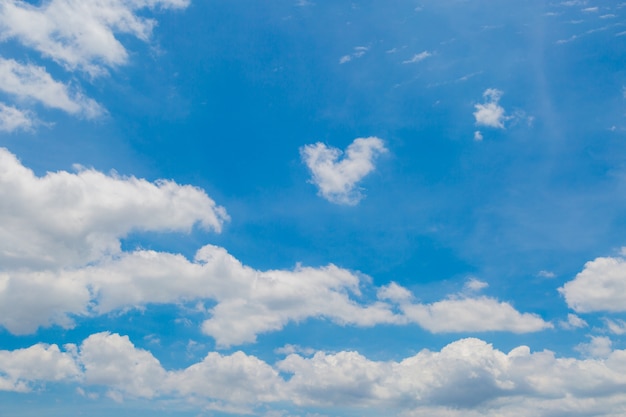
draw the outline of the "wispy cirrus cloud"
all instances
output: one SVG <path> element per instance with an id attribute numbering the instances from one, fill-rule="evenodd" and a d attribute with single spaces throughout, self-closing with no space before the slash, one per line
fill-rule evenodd
<path id="1" fill-rule="evenodd" d="M 428 51 L 423 51 L 423 52 L 416 54 L 412 57 L 402 62 L 404 64 L 418 63 L 431 56 L 433 54 Z"/>

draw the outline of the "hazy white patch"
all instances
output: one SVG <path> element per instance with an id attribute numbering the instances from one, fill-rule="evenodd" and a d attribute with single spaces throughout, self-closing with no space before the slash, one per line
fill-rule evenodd
<path id="1" fill-rule="evenodd" d="M 586 263 L 583 270 L 576 277 L 559 288 L 559 292 L 564 296 L 568 306 L 577 312 L 592 312 L 599 311 L 622 312 L 626 311 L 626 261 L 623 256 L 616 257 L 600 257 Z"/>
<path id="2" fill-rule="evenodd" d="M 352 59 L 351 55 L 343 55 L 339 60 L 339 64 L 344 64 L 351 61 Z"/>
<path id="3" fill-rule="evenodd" d="M 584 343 L 577 345 L 574 349 L 578 351 L 585 356 L 593 358 L 607 358 L 612 352 L 612 341 L 608 337 L 602 336 L 590 336 L 591 341 L 588 343 Z"/>
<path id="4" fill-rule="evenodd" d="M 34 121 L 30 112 L 18 109 L 12 106 L 9 106 L 3 103 L 0 103 L 0 131 L 5 132 L 12 132 L 21 130 L 24 131 L 31 131 L 34 125 Z"/>
<path id="5" fill-rule="evenodd" d="M 473 292 L 477 292 L 488 287 L 490 285 L 489 284 L 483 281 L 481 281 L 476 278 L 470 278 L 464 285 L 464 289 Z"/>
<path id="6" fill-rule="evenodd" d="M 606 15 L 601 15 L 600 18 L 602 19 L 607 19 L 614 18 L 618 17 L 614 14 L 604 14 Z"/>
<path id="7" fill-rule="evenodd" d="M 545 270 L 542 270 L 537 273 L 537 277 L 551 279 L 556 277 L 556 275 L 554 272 Z"/>
<path id="8" fill-rule="evenodd" d="M 303 146 L 300 150 L 302 159 L 309 169 L 312 175 L 311 182 L 317 186 L 319 195 L 331 202 L 336 204 L 355 205 L 364 197 L 357 187 L 358 182 L 375 169 L 374 162 L 378 155 L 388 152 L 382 140 L 376 137 L 356 138 L 347 148 L 344 156 L 340 159 L 342 151 L 319 142 L 315 144 Z"/>
<path id="9" fill-rule="evenodd" d="M 621 335 L 626 334 L 626 321 L 619 319 L 611 319 L 605 318 L 604 320 L 607 328 L 609 332 L 610 332 L 617 335 Z"/>
<path id="10" fill-rule="evenodd" d="M 280 348 L 274 349 L 274 353 L 281 355 L 288 355 L 296 353 L 301 355 L 310 356 L 315 353 L 315 349 L 309 348 L 304 348 L 297 345 L 287 344 Z"/>
<path id="11" fill-rule="evenodd" d="M 479 131 L 475 131 L 474 133 L 474 137 L 473 137 L 475 141 L 482 141 L 484 139 L 482 133 Z"/>
<path id="12" fill-rule="evenodd" d="M 473 114 L 475 118 L 475 124 L 478 126 L 486 126 L 488 127 L 504 129 L 504 121 L 507 120 L 504 108 L 499 105 L 499 101 L 503 93 L 497 89 L 489 88 L 483 94 L 486 103 L 474 105 L 476 110 Z"/>
<path id="13" fill-rule="evenodd" d="M 577 315 L 569 313 L 568 316 L 567 321 L 563 321 L 559 322 L 560 326 L 561 327 L 569 330 L 587 327 L 588 323 Z"/>
<path id="14" fill-rule="evenodd" d="M 433 55 L 428 51 L 423 51 L 423 52 L 416 54 L 411 58 L 402 62 L 404 64 L 417 63 Z"/>
<path id="15" fill-rule="evenodd" d="M 339 64 L 344 64 L 353 60 L 353 59 L 357 59 L 362 57 L 369 49 L 369 47 L 363 46 L 357 46 L 351 54 L 349 54 L 342 56 L 339 60 Z"/>
<path id="16" fill-rule="evenodd" d="M 11 59 L 0 58 L 0 90 L 15 96 L 22 100 L 28 99 L 37 101 L 47 107 L 59 109 L 71 114 L 83 116 L 87 118 L 93 118 L 101 115 L 104 111 L 101 106 L 91 99 L 85 97 L 79 92 L 70 92 L 67 86 L 54 80 L 43 67 L 21 64 Z"/>
<path id="17" fill-rule="evenodd" d="M 593 12 L 593 13 L 598 12 L 599 8 L 597 7 L 589 7 L 581 10 L 583 12 L 584 12 L 588 13 Z"/>

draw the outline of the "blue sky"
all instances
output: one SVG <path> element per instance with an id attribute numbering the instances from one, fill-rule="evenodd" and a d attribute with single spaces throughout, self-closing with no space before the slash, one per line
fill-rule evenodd
<path id="1" fill-rule="evenodd" d="M 505 2 L 476 0 L 327 2 L 299 1 L 102 0 L 85 2 L 66 0 L 29 1 L 5 0 L 0 9 L 0 416 L 48 415 L 333 417 L 338 416 L 620 416 L 626 414 L 626 197 L 626 3 L 590 0 Z"/>

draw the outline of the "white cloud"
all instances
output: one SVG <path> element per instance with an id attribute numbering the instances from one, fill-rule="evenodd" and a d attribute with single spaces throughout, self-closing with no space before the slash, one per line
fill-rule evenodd
<path id="1" fill-rule="evenodd" d="M 43 382 L 54 381 L 75 380 L 79 377 L 80 369 L 77 365 L 73 354 L 74 346 L 67 345 L 69 352 L 61 352 L 57 345 L 36 344 L 28 348 L 11 351 L 0 350 L 0 391 L 13 391 L 24 392 L 32 390 L 34 386 Z"/>
<path id="2" fill-rule="evenodd" d="M 401 304 L 400 307 L 409 320 L 434 333 L 463 332 L 506 331 L 517 333 L 535 332 L 553 327 L 550 323 L 545 322 L 537 314 L 521 313 L 514 309 L 509 303 L 499 301 L 489 297 L 484 297 L 464 298 L 451 298 L 430 304 Z"/>
<path id="3" fill-rule="evenodd" d="M 537 273 L 537 275 L 538 277 L 551 279 L 556 277 L 556 275 L 554 272 L 545 270 L 542 270 Z"/>
<path id="4" fill-rule="evenodd" d="M 74 115 L 80 115 L 90 119 L 101 115 L 104 111 L 101 106 L 91 99 L 85 97 L 79 92 L 70 92 L 67 86 L 54 80 L 43 67 L 21 64 L 11 59 L 4 59 L 0 57 L 0 90 L 10 94 L 21 100 L 33 100 L 39 102 L 45 106 L 51 108 L 59 109 Z"/>
<path id="5" fill-rule="evenodd" d="M 150 183 L 142 179 L 108 176 L 94 170 L 82 170 L 76 173 L 56 172 L 37 177 L 6 150 L 0 150 L 0 216 L 6 220 L 0 226 L 0 324 L 13 333 L 31 333 L 41 326 L 57 325 L 68 328 L 73 326 L 72 316 L 93 316 L 154 303 L 175 303 L 210 300 L 216 304 L 207 311 L 201 308 L 208 316 L 202 325 L 203 332 L 213 337 L 220 347 L 255 341 L 258 334 L 282 329 L 287 323 L 303 321 L 308 318 L 325 318 L 337 324 L 363 326 L 416 323 L 433 332 L 502 330 L 519 332 L 539 330 L 550 326 L 535 315 L 519 313 L 508 304 L 489 298 L 449 299 L 428 305 L 412 304 L 412 293 L 394 283 L 382 288 L 372 288 L 367 277 L 332 265 L 316 268 L 297 266 L 292 270 L 259 271 L 244 265 L 220 247 L 207 245 L 198 250 L 193 262 L 178 254 L 145 250 L 122 252 L 119 240 L 132 230 L 189 230 L 196 222 L 208 229 L 219 230 L 227 215 L 202 190 L 165 181 Z M 378 294 L 378 299 L 371 302 L 360 295 L 362 287 Z M 477 290 L 486 285 L 477 280 L 469 286 Z"/>
<path id="6" fill-rule="evenodd" d="M 577 315 L 569 313 L 567 321 L 561 321 L 560 324 L 562 328 L 567 329 L 574 329 L 586 327 L 588 326 L 588 323 L 584 320 L 577 316 Z"/>
<path id="7" fill-rule="evenodd" d="M 102 385 L 111 389 L 114 397 L 116 393 L 122 393 L 135 397 L 151 398 L 158 394 L 166 373 L 157 359 L 149 352 L 135 347 L 127 336 L 121 336 L 117 334 L 110 334 L 105 332 L 92 335 L 83 342 L 80 347 L 80 363 L 84 370 L 84 380 L 87 385 Z"/>
<path id="8" fill-rule="evenodd" d="M 476 278 L 471 278 L 465 283 L 464 288 L 467 290 L 474 292 L 476 292 L 488 287 L 490 285 L 489 284 L 483 281 L 481 281 Z"/>
<path id="9" fill-rule="evenodd" d="M 15 39 L 24 45 L 34 49 L 63 65 L 70 71 L 81 69 L 94 76 L 106 73 L 106 67 L 115 67 L 127 62 L 128 52 L 115 36 L 116 33 L 132 35 L 147 42 L 156 21 L 136 15 L 137 11 L 144 8 L 183 8 L 189 4 L 189 0 L 115 0 L 79 2 L 72 0 L 51 0 L 37 7 L 20 0 L 5 0 L 0 5 L 0 40 Z"/>
<path id="10" fill-rule="evenodd" d="M 243 265 L 223 249 L 215 246 L 207 245 L 198 251 L 195 262 L 190 262 L 180 255 L 144 251 L 136 252 L 85 270 L 84 279 L 90 282 L 96 296 L 94 310 L 101 314 L 127 306 L 137 306 L 152 302 L 168 303 L 201 298 L 214 300 L 218 303 L 207 312 L 210 316 L 202 325 L 203 332 L 215 338 L 218 346 L 227 346 L 256 341 L 257 334 L 282 329 L 288 322 L 298 322 L 310 317 L 324 317 L 343 325 L 371 326 L 382 323 L 393 323 L 401 320 L 391 312 L 389 305 L 383 303 L 363 304 L 351 299 L 360 295 L 361 280 L 357 275 L 333 265 L 320 268 L 297 267 L 293 270 L 281 270 L 259 271 Z"/>
<path id="11" fill-rule="evenodd" d="M 342 153 L 339 149 L 327 146 L 319 142 L 313 145 L 306 145 L 300 149 L 302 159 L 312 173 L 312 183 L 318 187 L 319 195 L 331 202 L 338 204 L 356 205 L 363 197 L 356 184 L 375 169 L 374 161 L 377 156 L 387 151 L 382 140 L 374 137 L 357 138 L 349 145 L 343 158 L 339 159 Z"/>
<path id="12" fill-rule="evenodd" d="M 469 338 L 452 342 L 438 351 L 425 350 L 399 361 L 375 361 L 353 351 L 331 353 L 317 352 L 310 358 L 292 354 L 274 365 L 242 352 L 225 355 L 210 351 L 203 360 L 184 369 L 166 370 L 150 352 L 136 347 L 127 337 L 105 332 L 89 336 L 80 346 L 66 345 L 64 353 L 55 345 L 35 345 L 29 348 L 0 352 L 0 390 L 27 390 L 50 381 L 78 383 L 82 393 L 91 386 L 109 389 L 108 396 L 120 401 L 127 397 L 150 398 L 154 401 L 186 400 L 196 405 L 255 414 L 255 406 L 272 414 L 271 405 L 317 406 L 379 410 L 391 415 L 466 416 L 501 416 L 532 415 L 547 417 L 575 413 L 579 415 L 615 416 L 626 408 L 626 397 L 623 392 L 626 381 L 626 350 L 612 350 L 607 338 L 597 337 L 581 350 L 590 355 L 587 359 L 557 358 L 551 351 L 533 352 L 526 346 L 519 346 L 506 353 L 479 339 Z"/>
<path id="13" fill-rule="evenodd" d="M 475 118 L 476 125 L 504 129 L 504 121 L 507 120 L 504 108 L 499 105 L 499 101 L 503 93 L 499 90 L 489 88 L 483 94 L 486 103 L 474 105 L 476 110 L 473 114 Z"/>
<path id="14" fill-rule="evenodd" d="M 581 313 L 598 311 L 621 312 L 626 311 L 626 260 L 622 257 L 600 257 L 586 263 L 583 270 L 572 280 L 563 285 L 558 291 L 564 296 L 569 307 L 575 311 Z"/>
<path id="15" fill-rule="evenodd" d="M 597 358 L 607 358 L 612 352 L 612 341 L 608 337 L 604 336 L 590 336 L 591 341 L 588 343 L 583 343 L 576 346 L 575 349 L 580 352 L 584 355 L 588 357 Z"/>
<path id="16" fill-rule="evenodd" d="M 222 355 L 212 351 L 199 363 L 193 365 L 181 371 L 171 373 L 167 382 L 169 389 L 184 397 L 194 396 L 215 399 L 237 404 L 245 404 L 285 400 L 284 389 L 285 381 L 280 377 L 278 372 L 265 362 L 257 358 L 239 351 L 229 355 Z"/>
<path id="17" fill-rule="evenodd" d="M 200 189 L 190 186 L 182 186 L 170 181 L 162 180 L 152 183 L 142 179 L 104 174 L 92 169 L 84 169 L 76 173 L 62 171 L 49 173 L 39 178 L 6 149 L 0 147 L 0 215 L 4 220 L 0 225 L 0 265 L 4 268 L 14 267 L 31 268 L 58 266 L 80 266 L 99 259 L 105 254 L 117 254 L 120 250 L 120 239 L 132 231 L 189 231 L 197 222 L 206 229 L 220 230 L 223 222 L 228 218 L 224 209 L 218 206 Z"/>
<path id="18" fill-rule="evenodd" d="M 407 64 L 420 62 L 425 59 L 433 55 L 431 53 L 427 51 L 423 51 L 423 52 L 416 54 L 411 58 L 402 62 L 403 64 Z"/>
<path id="19" fill-rule="evenodd" d="M 14 132 L 18 130 L 23 130 L 28 131 L 32 129 L 34 124 L 33 118 L 28 111 L 18 109 L 12 106 L 8 106 L 4 103 L 0 103 L 0 131 L 5 132 Z"/>
<path id="20" fill-rule="evenodd" d="M 620 319 L 610 320 L 612 319 L 607 319 L 605 318 L 604 320 L 608 330 L 612 333 L 617 335 L 621 335 L 626 334 L 626 321 Z"/>
<path id="21" fill-rule="evenodd" d="M 479 131 L 475 131 L 474 134 L 474 140 L 477 141 L 481 141 L 483 140 L 483 136 L 481 132 Z"/>
<path id="22" fill-rule="evenodd" d="M 353 59 L 357 59 L 362 57 L 369 49 L 369 47 L 363 46 L 357 46 L 351 54 L 343 55 L 339 60 L 339 64 L 344 64 L 353 60 Z"/>

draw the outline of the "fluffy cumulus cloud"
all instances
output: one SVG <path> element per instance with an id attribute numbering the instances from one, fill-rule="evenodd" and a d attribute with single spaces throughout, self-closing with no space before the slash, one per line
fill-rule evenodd
<path id="1" fill-rule="evenodd" d="M 157 21 L 136 14 L 142 9 L 156 9 L 185 8 L 190 0 L 99 0 L 95 1 L 53 0 L 42 2 L 37 6 L 23 0 L 5 0 L 0 3 L 0 42 L 13 40 L 40 53 L 43 57 L 54 61 L 70 72 L 78 71 L 86 74 L 91 78 L 107 74 L 109 69 L 125 64 L 128 59 L 128 52 L 116 36 L 120 34 L 133 36 L 147 42 Z M 93 100 L 83 95 L 78 87 L 68 85 L 54 79 L 45 67 L 0 57 L 0 90 L 13 97 L 20 105 L 38 103 L 50 108 L 62 110 L 70 114 L 87 118 L 94 118 L 105 113 L 104 109 Z M 29 111 L 20 110 L 14 106 L 0 104 L 0 131 L 32 130 L 34 117 Z"/>
<path id="2" fill-rule="evenodd" d="M 342 150 L 319 143 L 304 146 L 300 150 L 302 158 L 312 174 L 311 182 L 318 187 L 319 195 L 331 202 L 338 204 L 355 205 L 364 197 L 357 187 L 358 182 L 375 169 L 374 162 L 377 156 L 388 151 L 382 140 L 376 137 L 356 138 L 347 148 L 342 158 Z"/>
<path id="3" fill-rule="evenodd" d="M 626 312 L 626 259 L 622 256 L 616 257 L 600 257 L 585 264 L 584 268 L 573 280 L 566 283 L 559 290 L 564 297 L 569 307 L 578 312 L 582 313 L 603 311 L 608 312 Z"/>
<path id="4" fill-rule="evenodd" d="M 0 391 L 14 391 L 23 392 L 30 391 L 38 384 L 54 381 L 70 381 L 77 380 L 81 372 L 80 368 L 75 359 L 75 346 L 71 345 L 66 346 L 66 351 L 62 352 L 57 345 L 36 344 L 28 348 L 11 351 L 0 350 Z"/>
<path id="5" fill-rule="evenodd" d="M 74 173 L 63 171 L 37 176 L 8 151 L 0 149 L 0 215 L 7 220 L 0 225 L 0 324 L 15 334 L 31 333 L 41 326 L 73 327 L 73 316 L 94 316 L 155 303 L 177 303 L 195 300 L 209 300 L 214 306 L 205 311 L 207 317 L 201 326 L 203 332 L 213 337 L 220 347 L 255 341 L 258 334 L 282 329 L 289 322 L 299 322 L 311 317 L 328 319 L 340 325 L 372 326 L 379 324 L 405 325 L 415 323 L 433 332 L 450 332 L 504 330 L 520 332 L 540 330 L 550 326 L 535 315 L 518 313 L 511 305 L 486 297 L 451 298 L 431 304 L 414 303 L 412 293 L 395 283 L 376 289 L 364 275 L 331 265 L 315 268 L 298 266 L 293 269 L 260 271 L 244 265 L 222 248 L 210 244 L 200 248 L 192 261 L 178 254 L 145 250 L 121 251 L 121 239 L 132 231 L 187 231 L 197 224 L 204 228 L 219 231 L 227 217 L 226 212 L 200 189 L 167 181 L 150 182 L 132 177 L 109 175 L 90 169 L 81 169 Z M 362 295 L 362 288 L 378 294 L 373 301 Z M 470 286 L 484 288 L 487 284 L 476 281 Z"/>
<path id="6" fill-rule="evenodd" d="M 528 415 L 547 417 L 570 415 L 617 416 L 626 412 L 626 350 L 612 350 L 603 340 L 590 342 L 600 347 L 598 356 L 582 359 L 557 357 L 551 351 L 533 352 L 526 346 L 519 346 L 506 353 L 479 339 L 469 338 L 453 342 L 438 351 L 423 350 L 413 356 L 397 361 L 375 361 L 353 351 L 317 352 L 309 358 L 292 353 L 274 365 L 242 352 L 225 355 L 210 351 L 204 359 L 183 369 L 166 370 L 149 351 L 135 347 L 128 337 L 104 332 L 89 336 L 80 346 L 66 345 L 64 352 L 55 345 L 38 345 L 14 351 L 0 351 L 0 390 L 28 390 L 47 382 L 55 381 L 81 385 L 81 389 L 106 389 L 113 398 L 149 398 L 154 401 L 175 399 L 191 401 L 195 404 L 220 404 L 231 409 L 244 408 L 253 414 L 257 407 L 311 406 L 384 411 L 386 415 L 483 416 L 505 416 Z"/>
<path id="7" fill-rule="evenodd" d="M 156 21 L 136 15 L 137 11 L 144 8 L 180 8 L 188 6 L 189 0 L 100 0 L 96 1 L 52 0 L 37 6 L 18 0 L 5 0 L 0 5 L 0 40 L 14 39 L 26 46 L 34 49 L 64 66 L 69 70 L 81 69 L 94 76 L 106 73 L 106 67 L 114 67 L 126 63 L 129 54 L 116 37 L 116 33 L 132 35 L 144 41 L 148 40 Z"/>
<path id="8" fill-rule="evenodd" d="M 198 188 L 163 180 L 152 183 L 142 179 L 104 174 L 92 169 L 82 169 L 74 173 L 63 171 L 49 173 L 39 178 L 7 150 L 0 148 L 0 214 L 4 220 L 0 225 L 0 268 L 15 267 L 30 268 L 64 266 L 79 266 L 99 259 L 105 254 L 117 254 L 120 250 L 120 239 L 132 231 L 189 231 L 196 223 L 207 229 L 220 230 L 222 224 L 227 218 L 226 212 Z"/>
<path id="9" fill-rule="evenodd" d="M 484 103 L 476 104 L 474 115 L 476 125 L 502 129 L 505 127 L 504 123 L 507 119 L 504 108 L 498 104 L 502 95 L 502 91 L 496 89 L 490 88 L 483 93 Z"/>

